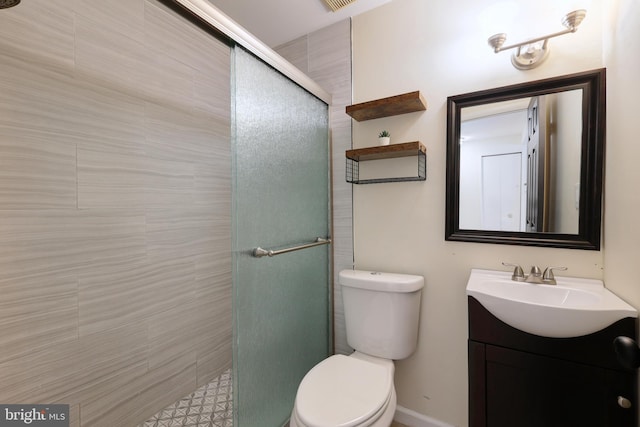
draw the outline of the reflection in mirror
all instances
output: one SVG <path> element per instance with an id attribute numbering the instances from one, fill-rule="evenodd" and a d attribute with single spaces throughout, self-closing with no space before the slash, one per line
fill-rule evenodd
<path id="1" fill-rule="evenodd" d="M 463 108 L 461 112 L 460 149 L 460 228 L 486 230 L 544 232 L 578 234 L 581 137 L 582 123 L 582 89 Z"/>
<path id="2" fill-rule="evenodd" d="M 599 250 L 600 242 L 605 110 L 605 69 L 593 71 L 448 97 L 446 240 L 560 247 Z"/>

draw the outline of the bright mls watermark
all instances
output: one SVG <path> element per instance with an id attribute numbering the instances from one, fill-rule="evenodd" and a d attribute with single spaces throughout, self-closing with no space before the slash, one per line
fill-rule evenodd
<path id="1" fill-rule="evenodd" d="M 31 405 L 7 404 L 0 404 L 0 427 L 13 427 L 22 426 L 45 427 L 69 427 L 69 405 L 61 404 L 44 405 L 42 404 Z"/>

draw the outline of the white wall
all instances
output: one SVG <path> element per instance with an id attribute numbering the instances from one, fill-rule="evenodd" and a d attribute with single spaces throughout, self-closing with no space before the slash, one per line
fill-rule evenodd
<path id="1" fill-rule="evenodd" d="M 354 244 L 356 268 L 419 274 L 425 277 L 419 347 L 413 357 L 397 363 L 396 382 L 399 405 L 458 426 L 467 426 L 467 304 L 465 289 L 470 267 L 502 269 L 501 261 L 520 263 L 526 269 L 534 263 L 544 267 L 551 264 L 566 265 L 571 276 L 603 278 L 604 252 L 451 242 L 444 241 L 445 206 L 446 96 L 603 67 L 603 17 L 602 2 L 592 2 L 579 32 L 551 40 L 551 55 L 542 67 L 528 71 L 517 71 L 510 63 L 509 53 L 494 54 L 485 41 L 494 33 L 507 32 L 509 43 L 561 29 L 560 17 L 574 8 L 558 7 L 553 0 L 530 2 L 511 2 L 517 10 L 510 17 L 498 19 L 508 7 L 497 8 L 494 1 L 396 0 L 353 20 L 353 58 L 354 102 L 361 102 L 420 89 L 428 103 L 428 111 L 358 123 L 353 121 L 354 148 L 375 145 L 378 131 L 388 128 L 396 142 L 420 140 L 427 146 L 427 182 L 354 186 Z M 613 173 L 607 176 L 606 246 L 620 252 L 628 251 L 634 240 L 623 231 L 634 223 L 632 211 L 639 205 L 637 191 L 628 182 L 640 182 L 633 166 L 638 156 L 626 155 L 626 150 L 615 149 L 608 162 L 618 157 Z M 621 10 L 619 20 L 624 20 L 625 27 L 610 37 L 625 40 L 607 51 L 617 62 L 614 74 L 628 82 L 633 74 L 625 69 L 623 61 L 633 62 L 637 71 L 637 59 L 623 58 L 616 55 L 631 36 L 639 39 L 637 18 L 625 16 Z M 640 307 L 640 287 L 633 283 L 633 259 L 638 260 L 638 248 L 629 256 L 620 257 L 629 264 L 617 266 L 619 273 L 605 276 L 616 282 L 612 288 Z M 626 139 L 631 146 L 631 124 L 618 124 L 619 130 L 610 132 L 610 145 L 622 144 Z M 626 14 L 638 16 L 637 1 L 627 0 L 620 3 Z M 619 101 L 625 94 L 620 86 L 610 101 L 630 104 L 635 100 Z M 609 117 L 617 113 L 616 105 L 609 105 Z M 612 213 L 620 223 L 610 225 Z M 622 180 L 633 169 L 632 178 Z"/>
<path id="2" fill-rule="evenodd" d="M 572 234 L 578 233 L 579 227 L 579 218 L 578 205 L 579 199 L 576 195 L 576 189 L 579 188 L 580 174 L 582 111 L 582 98 L 581 91 L 569 91 L 554 95 L 551 105 L 552 120 L 554 128 L 551 132 L 550 152 L 551 164 L 551 187 L 552 209 L 550 213 L 551 229 L 557 232 Z"/>
<path id="3" fill-rule="evenodd" d="M 607 286 L 636 307 L 640 307 L 640 280 L 638 276 L 638 262 L 640 258 L 640 226 L 638 222 L 640 205 L 640 193 L 637 187 L 640 182 L 640 169 L 637 164 L 640 157 L 640 146 L 637 135 L 638 120 L 637 116 L 638 108 L 637 104 L 640 94 L 640 55 L 640 3 L 636 0 L 620 0 L 613 3 L 606 18 L 607 26 L 604 51 L 607 68 L 607 140 L 605 185 L 604 258 L 606 266 L 604 277 Z"/>

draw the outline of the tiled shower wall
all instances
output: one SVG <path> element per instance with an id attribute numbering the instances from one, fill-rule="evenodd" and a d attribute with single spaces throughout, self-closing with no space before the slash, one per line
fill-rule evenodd
<path id="1" fill-rule="evenodd" d="M 0 403 L 70 403 L 72 426 L 132 426 L 195 390 L 231 366 L 231 223 L 229 46 L 198 29 L 155 0 L 28 0 L 13 8 L 0 11 L 0 296 Z"/>
<path id="2" fill-rule="evenodd" d="M 340 270 L 353 268 L 352 199 L 352 185 L 345 182 L 345 151 L 352 148 L 351 127 L 351 119 L 345 112 L 345 106 L 352 104 L 351 47 L 351 20 L 347 19 L 277 47 L 276 51 L 294 65 L 308 75 L 333 96 L 330 112 L 332 174 L 333 232 L 332 236 L 333 246 L 334 332 L 336 353 L 350 353 L 351 349 L 347 344 L 341 293 L 338 284 L 338 274 Z"/>

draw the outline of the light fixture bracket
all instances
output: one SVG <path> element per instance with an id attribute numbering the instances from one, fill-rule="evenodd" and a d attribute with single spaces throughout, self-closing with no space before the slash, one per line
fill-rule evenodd
<path id="1" fill-rule="evenodd" d="M 546 40 L 544 43 L 536 43 L 526 44 L 516 49 L 511 56 L 512 65 L 516 68 L 522 70 L 526 70 L 534 68 L 542 64 L 546 60 L 549 55 L 550 49 Z"/>
<path id="2" fill-rule="evenodd" d="M 566 28 L 565 30 L 551 34 L 527 40 L 523 42 L 514 44 L 507 46 L 503 46 L 507 37 L 505 33 L 499 33 L 492 36 L 488 39 L 489 45 L 493 48 L 495 53 L 511 49 L 518 48 L 512 55 L 511 62 L 516 69 L 526 70 L 534 68 L 542 64 L 547 58 L 549 54 L 549 47 L 548 43 L 549 39 L 570 33 L 576 32 L 578 27 L 586 15 L 586 10 L 580 9 L 566 14 L 562 19 L 562 23 Z"/>

